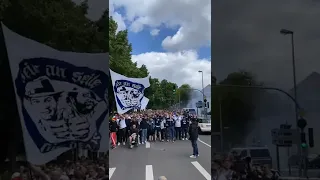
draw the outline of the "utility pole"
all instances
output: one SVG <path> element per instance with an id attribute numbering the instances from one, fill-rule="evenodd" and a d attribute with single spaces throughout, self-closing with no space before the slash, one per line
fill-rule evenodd
<path id="1" fill-rule="evenodd" d="M 203 71 L 199 70 L 198 72 L 202 74 L 202 91 L 203 101 L 201 102 L 205 102 L 204 88 L 203 74 Z M 204 116 L 206 119 L 206 113 L 207 115 L 206 109 L 206 105 L 204 105 L 204 114 L 205 112 Z"/>
<path id="2" fill-rule="evenodd" d="M 220 148 L 222 153 L 224 150 L 224 144 L 223 127 L 222 112 L 222 104 L 220 96 L 219 98 L 219 116 L 220 132 L 220 145 L 221 147 Z"/>

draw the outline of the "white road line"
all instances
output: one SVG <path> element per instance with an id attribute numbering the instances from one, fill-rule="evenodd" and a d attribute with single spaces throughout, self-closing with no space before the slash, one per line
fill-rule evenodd
<path id="1" fill-rule="evenodd" d="M 150 148 L 150 142 L 146 142 L 146 148 Z"/>
<path id="2" fill-rule="evenodd" d="M 198 141 L 211 148 L 211 145 L 208 144 L 198 138 Z"/>
<path id="3" fill-rule="evenodd" d="M 192 161 L 194 162 L 191 162 L 195 167 L 206 179 L 207 180 L 211 180 L 211 176 L 200 164 L 196 161 Z"/>
<path id="4" fill-rule="evenodd" d="M 109 168 L 109 180 L 111 178 L 114 173 L 116 169 L 117 168 Z"/>
<path id="5" fill-rule="evenodd" d="M 153 172 L 153 168 L 152 165 L 146 165 L 146 180 L 154 180 Z"/>

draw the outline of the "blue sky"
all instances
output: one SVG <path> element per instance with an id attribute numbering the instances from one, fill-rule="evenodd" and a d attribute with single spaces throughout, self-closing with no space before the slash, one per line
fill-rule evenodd
<path id="1" fill-rule="evenodd" d="M 178 31 L 179 27 L 172 28 L 168 28 L 164 25 L 161 26 L 156 28 L 160 30 L 160 31 L 158 35 L 156 36 L 152 36 L 149 32 L 153 29 L 148 27 L 145 28 L 141 31 L 137 33 L 131 31 L 130 30 L 128 35 L 129 41 L 132 43 L 133 49 L 132 55 L 136 55 L 148 52 L 166 52 L 166 50 L 161 45 L 163 40 L 168 36 L 173 36 Z M 198 53 L 200 59 L 204 58 L 208 58 L 208 60 L 211 56 L 211 52 L 210 47 L 199 47 L 201 48 L 197 49 Z M 125 9 L 122 7 L 118 8 L 116 8 L 115 11 L 123 16 L 125 16 Z M 124 21 L 127 27 L 131 26 L 130 25 L 129 21 Z"/>
<path id="2" fill-rule="evenodd" d="M 203 71 L 205 85 L 211 84 L 211 53 L 210 46 L 205 46 L 211 40 L 211 14 L 209 9 L 211 1 L 205 0 L 201 3 L 187 0 L 176 1 L 171 5 L 176 7 L 167 8 L 168 1 L 158 0 L 151 1 L 137 0 L 112 0 L 110 7 L 110 14 L 118 24 L 118 30 L 128 30 L 128 37 L 129 41 L 132 45 L 132 61 L 137 62 L 138 66 L 146 65 L 149 71 L 149 75 L 160 80 L 165 79 L 171 82 L 177 83 L 177 85 L 188 84 L 196 88 L 201 88 L 201 75 L 198 71 Z M 154 29 L 160 30 L 157 35 L 150 35 Z M 161 45 L 165 38 L 165 48 Z M 182 13 L 180 12 L 190 12 L 194 10 L 194 13 Z M 173 50 L 170 52 L 165 49 Z M 176 37 L 174 38 L 166 38 L 168 37 Z"/>
<path id="3" fill-rule="evenodd" d="M 151 29 L 150 28 L 146 28 L 140 32 L 136 33 L 129 31 L 129 40 L 132 44 L 133 48 L 133 54 L 135 55 L 153 51 L 156 52 L 167 52 L 163 48 L 161 44 L 163 40 L 164 39 L 168 36 L 173 36 L 179 28 L 173 29 L 169 29 L 165 27 L 161 27 L 157 29 L 161 30 L 160 31 L 158 36 L 152 36 L 150 33 Z M 200 58 L 210 58 L 211 54 L 211 52 L 210 47 L 202 47 L 198 49 L 199 57 Z"/>

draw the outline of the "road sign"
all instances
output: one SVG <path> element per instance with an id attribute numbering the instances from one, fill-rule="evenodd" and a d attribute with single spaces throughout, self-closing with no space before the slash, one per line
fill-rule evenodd
<path id="1" fill-rule="evenodd" d="M 281 146 L 288 147 L 292 146 L 292 144 L 296 144 L 299 143 L 299 131 L 296 129 L 272 129 L 271 132 L 272 139 L 272 143 L 275 145 Z"/>
<path id="2" fill-rule="evenodd" d="M 197 109 L 198 108 L 202 108 L 203 106 L 203 102 L 202 101 L 198 101 L 196 104 Z"/>

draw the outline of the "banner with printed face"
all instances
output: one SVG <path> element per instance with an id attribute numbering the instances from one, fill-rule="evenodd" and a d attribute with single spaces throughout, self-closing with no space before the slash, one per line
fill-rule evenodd
<path id="1" fill-rule="evenodd" d="M 16 98 L 22 127 L 27 159 L 30 163 L 38 165 L 48 162 L 55 158 L 62 153 L 76 147 L 87 149 L 94 151 L 107 151 L 109 142 L 108 124 L 108 91 L 109 71 L 108 54 L 104 53 L 98 54 L 79 53 L 69 52 L 62 52 L 47 46 L 21 36 L 13 32 L 2 24 L 9 61 L 13 80 L 15 88 Z"/>
<path id="2" fill-rule="evenodd" d="M 113 72 L 110 68 L 110 73 L 112 81 L 113 89 L 117 108 L 117 112 L 120 114 L 124 114 L 130 110 L 144 110 L 146 107 L 149 101 L 149 99 L 144 96 L 144 90 L 150 86 L 149 77 L 141 78 L 129 78 L 120 74 Z"/>

